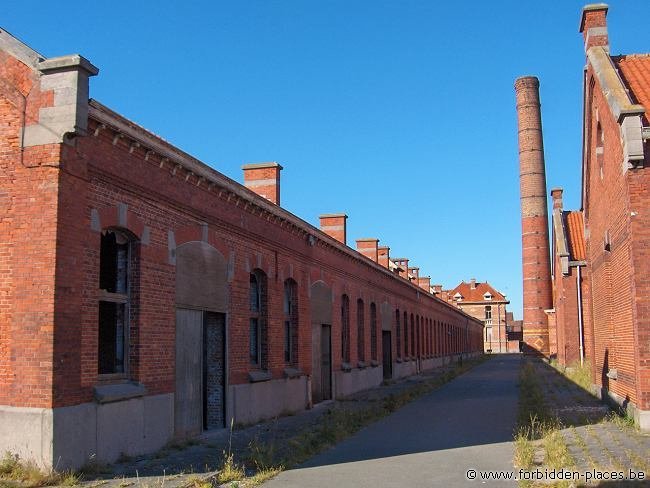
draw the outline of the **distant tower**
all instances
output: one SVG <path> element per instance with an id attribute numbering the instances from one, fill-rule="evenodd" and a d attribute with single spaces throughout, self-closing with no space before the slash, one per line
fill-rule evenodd
<path id="1" fill-rule="evenodd" d="M 547 317 L 545 310 L 552 308 L 552 291 L 551 287 L 546 182 L 539 94 L 539 79 L 529 76 L 516 79 L 515 83 L 518 123 L 522 225 L 523 297 L 523 337 L 526 347 L 526 352 L 549 355 L 549 333 Z"/>

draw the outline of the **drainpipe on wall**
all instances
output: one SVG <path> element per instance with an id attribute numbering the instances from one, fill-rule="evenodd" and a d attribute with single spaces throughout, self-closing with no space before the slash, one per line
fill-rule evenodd
<path id="1" fill-rule="evenodd" d="M 583 328 L 583 317 L 582 304 L 581 281 L 581 267 L 579 264 L 577 267 L 576 283 L 577 287 L 578 314 L 579 330 L 579 341 L 580 359 L 581 367 L 584 363 L 584 351 Z"/>

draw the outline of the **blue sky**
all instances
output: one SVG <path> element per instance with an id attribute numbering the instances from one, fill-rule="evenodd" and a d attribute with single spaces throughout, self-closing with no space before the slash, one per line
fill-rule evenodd
<path id="1" fill-rule="evenodd" d="M 47 57 L 79 52 L 101 69 L 91 83 L 91 96 L 158 134 L 233 179 L 242 182 L 241 164 L 273 160 L 282 163 L 282 206 L 317 226 L 319 213 L 347 212 L 349 246 L 358 237 L 378 237 L 396 257 L 407 257 L 435 282 L 451 288 L 464 279 L 488 280 L 508 296 L 516 316 L 521 317 L 521 243 L 514 79 L 524 74 L 540 77 L 547 167 L 547 187 L 563 186 L 566 209 L 580 206 L 581 82 L 584 54 L 578 27 L 583 1 L 542 2 L 514 0 L 449 2 L 419 1 L 289 0 L 86 2 L 67 9 L 61 2 L 4 1 L 1 26 Z M 648 52 L 650 44 L 640 19 L 650 19 L 650 3 L 646 0 L 611 0 L 608 21 L 612 53 Z"/>

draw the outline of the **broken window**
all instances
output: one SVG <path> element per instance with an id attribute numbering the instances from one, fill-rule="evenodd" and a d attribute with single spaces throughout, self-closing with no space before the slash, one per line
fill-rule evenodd
<path id="1" fill-rule="evenodd" d="M 348 363 L 350 362 L 350 332 L 349 309 L 349 299 L 347 295 L 342 295 L 341 312 L 341 327 L 342 361 Z"/>
<path id="2" fill-rule="evenodd" d="M 358 361 L 365 361 L 365 346 L 364 313 L 364 303 L 362 299 L 358 299 L 357 304 L 357 353 Z"/>
<path id="3" fill-rule="evenodd" d="M 129 285 L 131 242 L 126 234 L 117 230 L 106 230 L 101 234 L 99 286 L 100 290 L 98 328 L 98 374 L 125 374 L 127 370 L 129 295 Z"/>
<path id="4" fill-rule="evenodd" d="M 401 347 L 401 335 L 400 318 L 400 314 L 399 309 L 397 309 L 395 315 L 395 319 L 396 327 L 395 325 L 396 333 L 396 343 L 397 359 L 401 359 L 402 354 Z"/>
<path id="5" fill-rule="evenodd" d="M 284 355 L 285 363 L 290 364 L 297 364 L 298 324 L 297 291 L 297 285 L 295 281 L 291 279 L 287 279 L 284 284 Z"/>
<path id="6" fill-rule="evenodd" d="M 378 350 L 377 340 L 378 336 L 377 331 L 377 318 L 376 307 L 375 303 L 371 303 L 370 308 L 370 329 L 371 351 L 371 360 L 377 361 L 377 348 Z"/>
<path id="7" fill-rule="evenodd" d="M 264 369 L 266 368 L 267 360 L 267 353 L 266 312 L 267 308 L 266 304 L 267 290 L 266 276 L 261 270 L 257 270 L 250 274 L 249 301 L 250 313 L 249 326 L 250 324 L 249 349 L 250 363 L 255 366 Z"/>

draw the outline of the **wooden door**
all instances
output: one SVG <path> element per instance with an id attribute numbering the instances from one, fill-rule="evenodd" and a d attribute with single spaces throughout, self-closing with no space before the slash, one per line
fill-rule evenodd
<path id="1" fill-rule="evenodd" d="M 174 408 L 175 436 L 180 437 L 185 437 L 198 434 L 202 431 L 203 421 L 203 353 L 202 337 L 203 333 L 203 315 L 201 311 L 177 308 L 176 313 L 176 359 Z"/>

